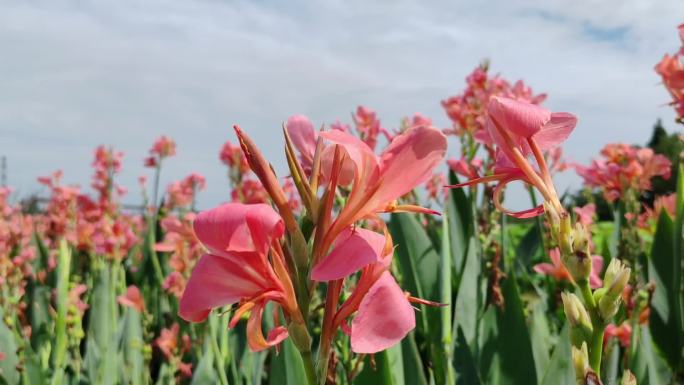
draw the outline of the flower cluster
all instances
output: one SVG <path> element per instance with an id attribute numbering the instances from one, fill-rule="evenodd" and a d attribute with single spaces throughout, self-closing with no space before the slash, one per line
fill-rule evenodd
<path id="1" fill-rule="evenodd" d="M 446 138 L 439 130 L 423 126 L 413 127 L 394 137 L 378 157 L 373 150 L 377 133 L 383 132 L 374 114 L 365 109 L 359 109 L 355 118 L 359 138 L 347 130 L 315 131 L 309 119 L 301 115 L 291 117 L 285 125 L 286 155 L 292 178 L 291 190 L 296 191 L 306 216 L 312 224 L 312 231 L 303 232 L 294 216 L 287 184 L 281 185 L 270 166 L 251 140 L 239 127 L 235 127 L 242 150 L 252 171 L 257 176 L 277 211 L 265 204 L 229 203 L 199 214 L 193 222 L 194 232 L 207 251 L 197 262 L 180 301 L 180 315 L 191 322 L 204 321 L 213 308 L 238 303 L 229 324 L 233 328 L 248 311 L 247 338 L 250 348 L 258 351 L 278 344 L 289 336 L 305 358 L 311 355 L 311 330 L 307 321 L 314 282 L 326 284 L 327 290 L 319 351 L 318 378 L 325 378 L 330 360 L 330 350 L 337 331 L 342 330 L 350 335 L 352 351 L 359 353 L 375 353 L 398 343 L 415 325 L 415 316 L 411 301 L 426 303 L 403 292 L 390 272 L 393 253 L 393 242 L 378 214 L 386 212 L 432 212 L 421 207 L 401 202 L 401 197 L 431 178 L 435 166 L 443 159 L 446 148 Z M 272 330 L 265 336 L 261 329 L 265 305 L 270 302 L 283 311 L 284 320 L 276 312 Z M 351 291 L 340 297 L 347 286 Z"/>
<path id="2" fill-rule="evenodd" d="M 679 31 L 679 35 L 682 42 L 682 46 L 679 52 L 673 55 L 665 54 L 663 58 L 655 67 L 656 73 L 661 76 L 663 84 L 670 94 L 672 98 L 671 104 L 674 108 L 680 122 L 684 120 L 684 23 L 678 27 Z"/>
<path id="3" fill-rule="evenodd" d="M 448 98 L 442 101 L 442 105 L 453 124 L 452 128 L 445 130 L 445 133 L 460 136 L 466 132 L 480 139 L 486 138 L 486 120 L 486 113 L 488 104 L 491 97 L 498 96 L 510 98 L 539 105 L 547 98 L 545 94 L 534 94 L 532 90 L 519 79 L 513 84 L 498 75 L 491 76 L 488 71 L 488 64 L 482 64 L 473 70 L 471 74 L 466 77 L 466 88 L 462 93 Z"/>
<path id="4" fill-rule="evenodd" d="M 637 194 L 651 189 L 651 179 L 658 176 L 668 180 L 671 173 L 671 163 L 667 157 L 656 153 L 650 148 L 639 148 L 627 144 L 616 143 L 606 145 L 601 151 L 601 158 L 593 160 L 589 166 L 575 165 L 576 171 L 583 179 L 586 186 L 600 189 L 605 199 L 610 203 L 630 192 Z"/>

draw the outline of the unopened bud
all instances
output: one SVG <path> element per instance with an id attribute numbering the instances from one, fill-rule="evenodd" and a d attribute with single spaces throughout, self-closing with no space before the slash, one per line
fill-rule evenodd
<path id="1" fill-rule="evenodd" d="M 574 230 L 573 251 L 582 251 L 588 254 L 589 252 L 589 234 L 587 228 L 579 222 L 576 222 Z"/>
<path id="2" fill-rule="evenodd" d="M 558 237 L 558 243 L 562 254 L 566 254 L 568 255 L 574 252 L 574 233 L 570 216 L 567 212 L 563 212 L 559 214 L 560 220 L 559 232 Z"/>
<path id="3" fill-rule="evenodd" d="M 575 346 L 579 346 L 584 341 L 590 337 L 593 331 L 593 327 L 589 315 L 581 301 L 575 294 L 562 292 L 561 296 L 566 316 L 571 328 L 571 337 Z"/>
<path id="4" fill-rule="evenodd" d="M 622 299 L 622 293 L 630 278 L 631 269 L 625 266 L 622 262 L 617 259 L 612 259 L 609 265 L 604 276 L 604 289 L 603 294 L 598 300 L 599 311 L 603 319 L 607 321 L 617 313 Z"/>
<path id="5" fill-rule="evenodd" d="M 592 260 L 589 254 L 588 254 L 583 250 L 575 250 L 574 252 L 567 254 L 561 254 L 561 259 L 563 263 L 575 282 L 577 283 L 588 280 L 592 269 Z"/>
<path id="6" fill-rule="evenodd" d="M 633 373 L 629 370 L 625 370 L 622 377 L 621 381 L 621 385 L 637 385 L 637 381 L 636 378 Z"/>
<path id="7" fill-rule="evenodd" d="M 573 365 L 575 369 L 575 372 L 577 384 L 583 384 L 586 377 L 591 371 L 589 363 L 588 352 L 586 342 L 583 342 L 580 349 L 572 345 L 572 355 Z"/>

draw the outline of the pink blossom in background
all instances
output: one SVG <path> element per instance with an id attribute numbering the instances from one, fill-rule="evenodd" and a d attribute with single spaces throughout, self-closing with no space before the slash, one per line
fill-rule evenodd
<path id="1" fill-rule="evenodd" d="M 149 151 L 149 156 L 144 159 L 144 165 L 151 168 L 158 167 L 163 160 L 164 159 L 176 155 L 176 145 L 175 141 L 163 135 L 156 139 Z"/>
<path id="2" fill-rule="evenodd" d="M 617 338 L 621 345 L 625 348 L 629 347 L 631 343 L 632 327 L 628 322 L 624 322 L 618 326 L 614 324 L 610 324 L 606 326 L 604 334 L 604 342 L 606 342 L 612 338 Z"/>
<path id="3" fill-rule="evenodd" d="M 573 210 L 577 216 L 578 222 L 586 226 L 590 225 L 594 222 L 594 218 L 596 215 L 596 205 L 593 203 L 589 203 L 584 206 L 580 207 L 574 207 Z"/>
<path id="4" fill-rule="evenodd" d="M 515 99 L 534 104 L 540 104 L 547 98 L 545 94 L 534 95 L 533 91 L 521 81 L 517 81 L 512 87 L 509 82 L 498 75 L 490 76 L 488 72 L 488 65 L 482 65 L 475 68 L 471 74 L 466 78 L 466 88 L 461 94 L 447 98 L 441 102 L 442 106 L 453 124 L 452 128 L 445 130 L 445 133 L 460 136 L 467 132 L 473 135 L 481 141 L 487 143 L 487 136 L 478 135 L 485 131 L 487 106 L 491 97 L 496 96 L 502 96 Z"/>
<path id="5" fill-rule="evenodd" d="M 127 287 L 126 293 L 117 297 L 117 302 L 123 306 L 129 307 L 134 309 L 140 313 L 144 312 L 146 307 L 145 303 L 140 291 L 136 285 L 132 285 Z"/>
<path id="6" fill-rule="evenodd" d="M 612 202 L 618 199 L 629 190 L 639 193 L 651 189 L 651 179 L 658 176 L 669 180 L 671 171 L 671 163 L 668 158 L 660 154 L 655 154 L 651 148 L 639 148 L 627 144 L 613 143 L 605 146 L 601 151 L 601 157 L 593 160 L 589 166 L 575 165 L 576 172 L 584 179 L 584 183 L 587 187 L 600 189 L 607 201 Z"/>

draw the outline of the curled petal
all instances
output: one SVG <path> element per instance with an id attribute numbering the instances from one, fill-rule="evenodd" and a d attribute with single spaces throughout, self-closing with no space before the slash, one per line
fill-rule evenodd
<path id="1" fill-rule="evenodd" d="M 573 114 L 560 112 L 561 113 L 552 113 L 549 121 L 543 126 L 541 130 L 532 136 L 535 141 L 542 151 L 548 150 L 557 146 L 566 140 L 577 124 L 577 119 Z"/>
<path id="2" fill-rule="evenodd" d="M 311 279 L 318 281 L 329 281 L 343 278 L 355 272 L 369 264 L 380 260 L 386 241 L 383 235 L 369 230 L 358 228 L 354 230 L 350 227 L 341 233 L 335 241 L 335 244 L 330 254 L 314 267 L 311 273 Z"/>
<path id="3" fill-rule="evenodd" d="M 384 272 L 366 294 L 360 304 L 358 313 L 352 322 L 351 339 L 352 350 L 357 353 L 376 353 L 392 346 L 401 341 L 409 332 L 415 328 L 415 312 L 403 292 L 389 272 Z"/>
<path id="4" fill-rule="evenodd" d="M 511 182 L 515 180 L 524 180 L 520 178 L 510 178 L 502 181 L 495 187 L 493 194 L 493 202 L 496 208 L 507 215 L 517 218 L 523 219 L 530 218 L 543 214 L 545 210 L 543 205 L 539 205 L 533 208 L 521 211 L 515 212 L 507 209 L 502 205 L 501 200 L 501 195 L 506 185 Z"/>
<path id="5" fill-rule="evenodd" d="M 277 345 L 288 337 L 288 332 L 286 328 L 282 326 L 278 326 L 270 331 L 267 338 L 264 338 L 262 328 L 263 304 L 257 304 L 252 310 L 250 317 L 247 323 L 247 333 L 248 345 L 253 352 L 261 351 Z"/>
<path id="6" fill-rule="evenodd" d="M 474 185 L 482 183 L 486 183 L 495 181 L 499 181 L 507 176 L 507 174 L 495 174 L 487 176 L 472 179 L 462 183 L 452 185 L 448 185 L 444 187 L 451 188 L 460 188 Z"/>

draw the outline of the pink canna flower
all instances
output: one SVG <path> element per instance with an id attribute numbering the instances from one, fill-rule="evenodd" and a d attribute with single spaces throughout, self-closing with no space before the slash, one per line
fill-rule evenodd
<path id="1" fill-rule="evenodd" d="M 145 303 L 140 291 L 137 286 L 133 285 L 128 286 L 126 293 L 117 297 L 117 301 L 120 305 L 134 309 L 140 313 L 144 312 L 146 307 Z"/>
<path id="2" fill-rule="evenodd" d="M 414 211 L 419 212 L 435 212 L 417 206 L 396 204 L 397 199 L 424 183 L 432 176 L 433 169 L 443 160 L 447 145 L 446 137 L 437 129 L 422 126 L 412 128 L 397 136 L 385 149 L 379 157 L 361 140 L 339 130 L 320 133 L 328 141 L 337 145 L 344 151 L 344 156 L 350 158 L 354 167 L 354 175 L 352 189 L 345 205 L 327 233 L 323 246 L 324 250 L 344 229 L 361 219 L 373 217 L 382 212 Z"/>
<path id="3" fill-rule="evenodd" d="M 494 190 L 493 203 L 501 211 L 509 215 L 520 218 L 527 218 L 542 214 L 544 210 L 544 205 L 520 212 L 508 211 L 500 202 L 506 184 L 515 181 L 522 181 L 535 187 L 543 197 L 546 204 L 558 213 L 564 212 L 555 189 L 545 157 L 544 152 L 554 148 L 562 143 L 569 135 L 576 125 L 576 117 L 567 113 L 553 113 L 537 105 L 506 98 L 495 96 L 489 99 L 486 129 L 491 140 L 496 146 L 496 161 L 493 174 L 450 187 L 460 187 L 494 181 L 499 182 Z M 533 156 L 537 164 L 537 169 L 527 160 L 528 156 Z"/>
<path id="4" fill-rule="evenodd" d="M 244 313 L 252 311 L 247 324 L 249 346 L 254 351 L 259 351 L 278 344 L 288 336 L 288 330 L 283 326 L 276 326 L 265 339 L 261 330 L 263 311 L 267 302 L 272 301 L 280 305 L 286 314 L 297 322 L 303 322 L 295 299 L 294 290 L 285 266 L 284 258 L 279 241 L 283 236 L 285 229 L 283 220 L 270 206 L 263 204 L 250 205 L 230 203 L 199 214 L 193 223 L 197 237 L 208 250 L 207 254 L 203 255 L 194 269 L 180 301 L 180 316 L 187 321 L 200 322 L 207 318 L 211 309 L 241 302 L 229 326 L 234 327 Z M 269 250 L 272 256 L 272 264 L 268 259 Z"/>

